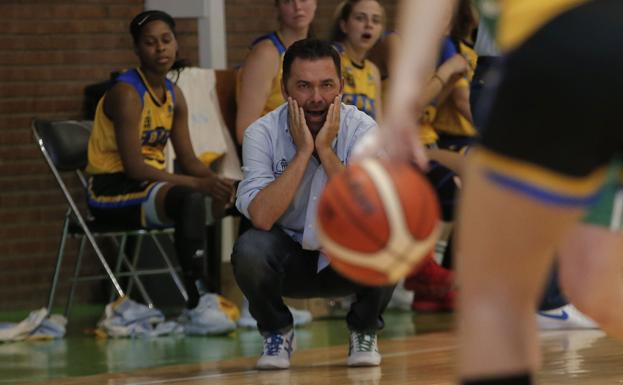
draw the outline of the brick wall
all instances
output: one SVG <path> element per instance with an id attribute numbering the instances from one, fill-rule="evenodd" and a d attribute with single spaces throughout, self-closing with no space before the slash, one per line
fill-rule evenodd
<path id="1" fill-rule="evenodd" d="M 86 85 L 106 80 L 111 71 L 132 66 L 136 64 L 128 29 L 130 18 L 143 9 L 143 0 L 22 0 L 0 2 L 0 22 L 4 27 L 0 39 L 0 310 L 30 308 L 45 305 L 64 212 L 63 199 L 39 152 L 34 146 L 29 127 L 33 116 L 55 119 L 82 118 L 83 90 Z M 197 37 L 195 20 L 178 20 L 179 41 L 184 47 L 181 54 L 192 61 L 197 62 Z M 101 284 L 80 286 L 79 299 L 88 300 L 102 297 Z M 69 258 L 64 265 L 66 273 L 73 267 L 73 259 Z M 99 267 L 90 261 L 84 268 L 93 271 Z M 62 300 L 67 286 L 62 286 L 60 294 Z"/>
<path id="2" fill-rule="evenodd" d="M 63 199 L 31 137 L 30 122 L 33 116 L 55 119 L 83 118 L 83 90 L 86 85 L 106 80 L 111 71 L 136 65 L 127 28 L 130 18 L 143 9 L 143 0 L 5 0 L 0 3 L 0 21 L 4 27 L 0 38 L 0 311 L 32 308 L 45 305 L 64 212 Z M 233 66 L 243 61 L 249 44 L 255 37 L 276 27 L 273 0 L 226 0 L 226 17 L 228 64 Z M 197 64 L 197 36 L 195 20 L 178 20 L 178 28 L 181 56 Z M 320 0 L 315 26 L 318 36 L 326 36 L 336 0 Z M 86 301 L 105 298 L 100 284 L 84 285 L 77 300 Z M 385 0 L 389 21 L 393 18 L 396 0 Z M 98 267 L 91 259 L 84 268 L 94 272 Z M 70 257 L 64 264 L 66 275 L 74 263 Z M 65 284 L 59 294 L 62 301 L 66 291 Z"/>
<path id="3" fill-rule="evenodd" d="M 277 28 L 276 14 L 273 0 L 226 0 L 226 20 L 228 59 L 229 66 L 234 66 L 243 62 L 251 42 L 260 35 Z M 321 38 L 328 37 L 334 10 L 341 0 L 318 0 L 318 6 L 314 26 L 316 35 Z M 394 28 L 394 18 L 397 0 L 380 0 L 387 12 L 388 28 Z"/>

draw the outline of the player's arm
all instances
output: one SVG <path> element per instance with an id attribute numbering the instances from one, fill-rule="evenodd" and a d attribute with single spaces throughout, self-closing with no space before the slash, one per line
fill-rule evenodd
<path id="1" fill-rule="evenodd" d="M 422 96 L 425 87 L 433 75 L 441 39 L 452 14 L 455 0 L 402 0 L 401 5 L 399 27 L 399 35 L 405 37 L 399 40 L 399 46 L 390 79 L 389 101 L 387 105 L 383 127 L 380 139 L 391 156 L 408 160 L 415 159 L 422 168 L 426 166 L 426 157 L 417 130 L 417 112 L 414 107 Z"/>
<path id="2" fill-rule="evenodd" d="M 236 139 L 240 145 L 244 137 L 244 133 L 247 127 L 261 116 L 267 100 L 270 94 L 273 79 L 277 76 L 279 70 L 280 60 L 279 53 L 269 41 L 264 41 L 254 46 L 245 61 L 244 65 L 241 69 L 239 91 L 237 95 L 236 132 Z"/>
<path id="3" fill-rule="evenodd" d="M 451 96 L 456 89 L 456 82 L 460 80 L 465 74 L 468 69 L 468 63 L 460 54 L 456 54 L 444 62 L 436 71 L 426 85 L 419 100 L 416 104 L 416 111 L 420 113 L 429 105 L 433 103 L 440 104 L 444 102 L 447 98 Z"/>
<path id="4" fill-rule="evenodd" d="M 165 171 L 159 170 L 146 164 L 142 155 L 140 139 L 138 133 L 138 127 L 140 127 L 140 119 L 142 111 L 142 102 L 139 96 L 132 86 L 124 83 L 118 83 L 107 93 L 104 105 L 104 112 L 113 123 L 118 151 L 123 165 L 124 171 L 129 178 L 141 181 L 163 181 L 199 189 L 201 191 L 206 190 L 199 179 L 189 176 L 172 174 Z"/>
<path id="5" fill-rule="evenodd" d="M 402 0 L 399 24 L 399 35 L 409 38 L 400 39 L 392 74 L 390 95 L 392 95 L 391 100 L 399 106 L 412 104 L 421 94 L 423 88 L 434 73 L 435 63 L 441 40 L 452 14 L 456 0 Z"/>
<path id="6" fill-rule="evenodd" d="M 152 181 L 168 181 L 181 184 L 192 185 L 194 179 L 187 177 L 176 177 L 164 171 L 159 170 L 146 164 L 141 151 L 141 139 L 138 133 L 142 111 L 142 102 L 137 92 L 131 85 L 124 83 L 118 83 L 106 93 L 104 104 L 104 113 L 113 123 L 117 147 L 125 173 L 129 178 L 141 181 L 145 180 Z"/>
<path id="7" fill-rule="evenodd" d="M 466 79 L 462 84 L 457 86 L 453 88 L 451 96 L 454 104 L 459 113 L 471 122 L 473 122 L 470 100 L 470 91 L 469 84 Z"/>

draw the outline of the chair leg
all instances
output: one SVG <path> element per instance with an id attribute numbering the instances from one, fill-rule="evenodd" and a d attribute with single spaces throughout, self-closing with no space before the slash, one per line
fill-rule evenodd
<path id="1" fill-rule="evenodd" d="M 127 268 L 132 281 L 135 283 L 146 305 L 150 308 L 154 308 L 153 302 L 147 292 L 138 275 L 139 275 L 136 270 L 130 262 L 125 251 L 125 246 L 127 242 L 127 235 L 123 235 L 121 244 L 119 246 L 119 254 L 118 261 L 121 261 Z"/>
<path id="2" fill-rule="evenodd" d="M 114 273 L 117 277 L 121 271 L 121 267 L 125 251 L 126 244 L 127 240 L 127 235 L 122 235 L 120 244 L 117 240 L 116 237 L 112 237 L 114 243 L 118 250 L 116 259 Z M 111 303 L 115 299 L 115 295 L 114 286 L 111 286 L 111 289 L 108 302 Z M 126 294 L 127 296 L 127 291 Z"/>
<path id="3" fill-rule="evenodd" d="M 52 279 L 51 287 L 49 293 L 47 308 L 49 315 L 52 311 L 52 308 L 57 289 L 60 272 L 62 266 L 62 262 L 64 258 L 64 250 L 66 242 L 68 232 L 69 222 L 69 210 L 65 217 L 61 238 L 57 254 L 56 263 Z"/>
<path id="4" fill-rule="evenodd" d="M 111 269 L 95 239 L 95 238 L 91 232 L 88 228 L 81 215 L 78 219 L 85 233 L 87 239 L 91 245 L 95 253 L 106 273 L 119 297 L 124 297 L 125 294 L 118 281 Z M 78 212 L 76 207 L 73 212 Z"/>
<path id="5" fill-rule="evenodd" d="M 139 258 L 144 236 L 143 235 L 139 235 L 135 237 L 135 243 L 134 241 L 132 256 L 131 263 L 134 269 L 136 270 L 138 266 L 138 260 Z M 129 296 L 131 292 L 133 287 L 134 280 L 130 280 L 127 287 L 126 292 Z"/>
<path id="6" fill-rule="evenodd" d="M 72 281 L 68 297 L 65 308 L 64 315 L 68 320 L 70 310 L 73 300 L 77 280 L 80 274 L 82 258 L 84 254 L 84 250 L 86 243 L 86 239 L 83 235 L 81 238 L 79 249 L 74 268 L 74 272 Z"/>
<path id="7" fill-rule="evenodd" d="M 158 250 L 164 260 L 166 265 L 175 284 L 185 301 L 188 301 L 188 295 L 186 291 L 183 283 L 176 271 L 168 256 L 160 242 L 154 234 L 150 234 L 152 239 Z"/>

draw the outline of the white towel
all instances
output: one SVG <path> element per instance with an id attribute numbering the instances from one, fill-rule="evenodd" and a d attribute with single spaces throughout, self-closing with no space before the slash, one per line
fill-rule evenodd
<path id="1" fill-rule="evenodd" d="M 189 129 L 194 151 L 199 158 L 204 160 L 222 156 L 218 164 L 217 173 L 224 177 L 236 180 L 243 179 L 239 161 L 234 143 L 225 124 L 220 110 L 216 88 L 215 70 L 193 67 L 181 70 L 177 84 L 184 94 L 189 109 Z M 167 165 L 167 170 L 173 172 L 174 151 L 170 143 L 166 149 Z"/>

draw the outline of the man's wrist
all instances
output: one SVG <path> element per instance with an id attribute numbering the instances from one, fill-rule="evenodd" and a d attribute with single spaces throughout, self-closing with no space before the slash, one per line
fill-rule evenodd
<path id="1" fill-rule="evenodd" d="M 334 152 L 331 146 L 318 146 L 316 150 L 318 154 L 318 155 L 321 159 L 328 155 L 334 154 Z"/>

